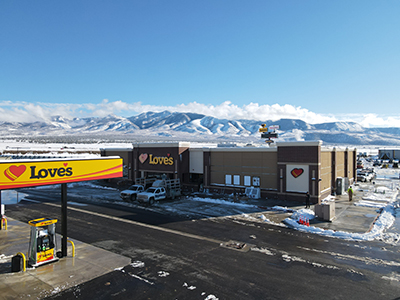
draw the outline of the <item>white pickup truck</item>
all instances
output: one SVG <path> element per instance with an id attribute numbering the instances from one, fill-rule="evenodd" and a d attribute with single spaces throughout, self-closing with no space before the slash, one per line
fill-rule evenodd
<path id="1" fill-rule="evenodd" d="M 180 181 L 179 179 L 173 179 L 169 180 L 158 180 L 154 181 L 152 187 L 148 188 L 145 192 L 138 193 L 137 198 L 138 202 L 149 205 L 152 205 L 156 201 L 162 200 L 168 198 L 175 199 L 175 197 L 181 196 L 181 192 Z"/>
<path id="2" fill-rule="evenodd" d="M 125 201 L 135 201 L 137 197 L 138 193 L 140 193 L 144 191 L 144 187 L 142 185 L 138 185 L 137 184 L 130 186 L 127 190 L 123 190 L 120 194 L 120 197 Z"/>
<path id="3" fill-rule="evenodd" d="M 137 197 L 137 200 L 141 203 L 143 203 L 149 205 L 153 205 L 155 201 L 157 201 L 162 200 L 166 198 L 166 191 L 164 187 L 150 187 L 144 192 L 139 193 Z"/>

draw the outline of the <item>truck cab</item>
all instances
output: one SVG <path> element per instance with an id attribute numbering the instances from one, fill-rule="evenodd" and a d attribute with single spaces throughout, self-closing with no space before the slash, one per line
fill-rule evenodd
<path id="1" fill-rule="evenodd" d="M 128 189 L 124 190 L 120 193 L 120 196 L 123 200 L 128 201 L 128 200 L 135 201 L 137 197 L 137 194 L 142 192 L 144 191 L 144 187 L 142 185 L 138 185 L 137 184 L 130 186 Z"/>

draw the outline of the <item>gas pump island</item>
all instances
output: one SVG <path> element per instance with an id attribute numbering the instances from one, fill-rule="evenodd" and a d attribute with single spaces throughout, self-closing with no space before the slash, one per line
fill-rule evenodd
<path id="1" fill-rule="evenodd" d="M 123 169 L 122 158 L 118 157 L 101 158 L 67 159 L 8 160 L 0 163 L 0 206 L 1 204 L 1 190 L 48 185 L 61 184 L 61 229 L 62 239 L 61 251 L 57 256 L 56 249 L 56 238 L 55 227 L 58 220 L 54 218 L 41 218 L 29 221 L 28 223 L 31 227 L 30 238 L 28 253 L 28 264 L 33 267 L 56 261 L 60 258 L 67 256 L 67 183 L 123 177 Z"/>
<path id="2" fill-rule="evenodd" d="M 29 221 L 28 224 L 31 225 L 30 240 L 28 252 L 28 264 L 33 267 L 35 267 L 58 260 L 56 253 L 56 239 L 55 224 L 57 223 L 57 219 L 42 218 Z"/>

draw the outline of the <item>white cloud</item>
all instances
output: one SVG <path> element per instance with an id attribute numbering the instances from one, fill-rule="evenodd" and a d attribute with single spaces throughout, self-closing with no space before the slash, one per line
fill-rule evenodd
<path id="1" fill-rule="evenodd" d="M 195 102 L 173 106 L 145 105 L 140 102 L 132 103 L 127 103 L 120 100 L 111 102 L 105 99 L 99 103 L 65 104 L 0 101 L 0 121 L 15 122 L 49 121 L 52 116 L 58 115 L 66 118 L 83 117 L 103 117 L 112 114 L 127 117 L 150 111 L 157 112 L 165 111 L 198 113 L 218 118 L 235 120 L 244 119 L 263 121 L 271 120 L 275 121 L 283 118 L 294 119 L 300 119 L 311 124 L 328 122 L 343 121 L 350 121 L 358 123 L 364 127 L 400 127 L 400 116 L 380 116 L 372 113 L 363 115 L 359 114 L 328 115 L 315 113 L 299 106 L 274 104 L 270 105 L 266 104 L 251 103 L 241 106 L 236 105 L 228 101 L 223 102 L 217 105 L 199 103 Z"/>

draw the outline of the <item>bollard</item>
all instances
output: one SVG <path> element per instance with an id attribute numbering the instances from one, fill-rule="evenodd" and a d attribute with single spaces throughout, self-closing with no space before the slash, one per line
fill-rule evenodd
<path id="1" fill-rule="evenodd" d="M 72 247 L 72 257 L 75 257 L 75 247 L 74 243 L 70 240 L 67 240 L 67 242 L 71 243 Z"/>
<path id="2" fill-rule="evenodd" d="M 0 226 L 2 230 L 3 229 L 3 225 L 6 231 L 7 229 L 7 218 L 4 216 L 2 216 L 1 222 Z M 4 226 L 3 224 L 4 221 Z"/>

